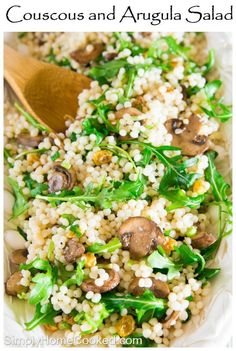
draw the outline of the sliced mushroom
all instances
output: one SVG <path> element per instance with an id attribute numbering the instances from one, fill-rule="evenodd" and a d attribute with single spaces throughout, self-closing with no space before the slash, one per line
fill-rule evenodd
<path id="1" fill-rule="evenodd" d="M 13 251 L 11 255 L 10 256 L 10 260 L 13 264 L 17 264 L 17 265 L 21 264 L 26 263 L 28 251 L 25 249 L 20 249 Z"/>
<path id="2" fill-rule="evenodd" d="M 18 144 L 28 147 L 36 148 L 41 143 L 44 138 L 44 136 L 42 135 L 32 136 L 28 133 L 21 133 L 17 135 L 16 140 Z"/>
<path id="3" fill-rule="evenodd" d="M 164 322 L 163 324 L 163 328 L 168 329 L 173 325 L 174 325 L 176 320 L 179 318 L 180 313 L 179 311 L 174 311 Z"/>
<path id="4" fill-rule="evenodd" d="M 131 217 L 125 220 L 119 229 L 119 235 L 124 249 L 129 249 L 131 258 L 138 259 L 143 257 L 149 254 L 154 251 L 157 245 L 161 245 L 164 241 L 164 236 L 160 228 L 152 221 L 144 217 Z"/>
<path id="5" fill-rule="evenodd" d="M 131 116 L 139 116 L 141 113 L 141 111 L 134 107 L 130 107 L 128 108 L 123 108 L 115 112 L 115 119 L 118 120 L 122 119 L 125 114 L 129 114 Z"/>
<path id="6" fill-rule="evenodd" d="M 49 180 L 48 181 L 49 188 L 49 192 L 52 193 L 60 191 L 65 189 L 69 190 L 73 189 L 74 186 L 76 182 L 76 174 L 72 166 L 69 170 L 65 168 L 58 163 L 56 163 L 53 168 L 53 172 L 50 176 Z"/>
<path id="7" fill-rule="evenodd" d="M 6 282 L 5 287 L 6 293 L 11 296 L 17 296 L 17 294 L 21 293 L 27 290 L 27 288 L 19 284 L 22 278 L 22 273 L 19 271 L 17 271 L 10 276 Z"/>
<path id="8" fill-rule="evenodd" d="M 209 142 L 207 136 L 199 134 L 202 125 L 198 116 L 194 114 L 192 114 L 189 120 L 188 125 L 184 125 L 183 121 L 175 118 L 174 119 L 170 119 L 166 121 L 165 125 L 169 133 L 171 133 L 173 137 L 172 141 L 172 145 L 182 148 L 182 155 L 193 156 L 204 153 L 209 147 Z"/>
<path id="9" fill-rule="evenodd" d="M 209 246 L 215 242 L 216 240 L 216 238 L 210 233 L 205 232 L 201 232 L 196 235 L 192 237 L 192 241 L 191 243 L 193 248 L 200 249 L 200 250 L 205 248 Z"/>
<path id="10" fill-rule="evenodd" d="M 71 263 L 76 262 L 77 259 L 82 256 L 85 251 L 84 245 L 79 242 L 78 238 L 75 237 L 68 240 L 65 247 L 63 251 L 63 254 L 67 263 Z"/>
<path id="11" fill-rule="evenodd" d="M 100 43 L 96 43 L 92 44 L 93 47 L 91 51 L 86 49 L 88 48 L 78 49 L 70 53 L 71 58 L 81 64 L 87 64 L 92 61 L 96 60 L 98 57 L 102 52 L 104 48 L 104 45 Z"/>
<path id="12" fill-rule="evenodd" d="M 168 284 L 158 279 L 156 279 L 152 277 L 151 279 L 152 281 L 152 286 L 149 288 L 154 294 L 157 298 L 167 298 L 168 294 L 169 296 L 170 290 Z M 139 282 L 140 278 L 135 277 L 131 282 L 128 289 L 130 293 L 134 294 L 135 295 L 142 295 L 147 288 L 139 286 Z"/>
<path id="13" fill-rule="evenodd" d="M 81 287 L 82 291 L 87 292 L 92 291 L 95 293 L 104 293 L 113 289 L 118 285 L 120 281 L 120 278 L 119 273 L 112 269 L 108 269 L 107 272 L 109 275 L 108 281 L 107 279 L 102 286 L 98 286 L 95 284 L 95 280 L 91 279 L 88 279 L 83 282 L 80 287 Z"/>

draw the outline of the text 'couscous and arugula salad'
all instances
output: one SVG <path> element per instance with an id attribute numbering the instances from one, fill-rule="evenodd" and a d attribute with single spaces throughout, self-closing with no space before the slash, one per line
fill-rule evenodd
<path id="1" fill-rule="evenodd" d="M 214 49 L 207 51 L 205 33 L 184 33 L 116 32 L 112 33 L 19 33 L 16 48 L 37 58 L 84 74 L 91 78 L 91 85 L 78 96 L 78 112 L 75 120 L 67 116 L 65 132 L 56 134 L 38 123 L 17 103 L 5 102 L 5 158 L 10 200 L 14 199 L 12 213 L 7 217 L 22 246 L 10 254 L 12 273 L 5 282 L 6 294 L 18 298 L 35 307 L 35 313 L 31 320 L 25 320 L 25 329 L 29 331 L 41 325 L 49 335 L 59 331 L 67 337 L 78 339 L 97 337 L 101 339 L 115 337 L 115 343 L 121 346 L 121 340 L 131 340 L 128 346 L 135 346 L 135 340 L 139 337 L 142 346 L 168 346 L 184 333 L 184 324 L 204 309 L 204 297 L 210 294 L 211 284 L 222 268 L 212 263 L 223 238 L 231 233 L 231 191 L 229 183 L 219 172 L 217 162 L 227 155 L 225 137 L 221 129 L 232 117 L 231 107 L 225 104 L 222 95 L 222 82 L 216 69 Z"/>

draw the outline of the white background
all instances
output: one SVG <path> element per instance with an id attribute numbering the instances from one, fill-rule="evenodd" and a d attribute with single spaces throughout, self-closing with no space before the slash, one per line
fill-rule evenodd
<path id="1" fill-rule="evenodd" d="M 219 32 L 233 32 L 235 41 L 235 36 L 236 20 L 232 21 L 205 21 L 195 24 L 191 24 L 185 21 L 188 8 L 195 5 L 200 5 L 201 11 L 206 12 L 211 11 L 211 6 L 215 5 L 216 12 L 226 12 L 231 4 L 235 4 L 234 17 L 236 12 L 236 2 L 233 0 L 173 0 L 129 0 L 78 0 L 76 1 L 70 0 L 1 0 L 0 5 L 0 21 L 2 36 L 4 31 L 65 31 L 161 31 L 196 31 Z M 10 23 L 6 20 L 6 10 L 13 5 L 21 5 L 21 9 L 15 12 L 17 16 L 25 12 L 33 12 L 37 13 L 42 12 L 83 12 L 87 14 L 90 12 L 108 12 L 112 9 L 112 5 L 116 5 L 116 21 L 100 21 L 98 22 L 85 20 L 81 21 L 26 21 L 14 24 Z M 131 20 L 124 20 L 123 23 L 119 23 L 119 19 L 129 5 L 132 6 L 132 10 L 135 12 L 155 13 L 153 12 L 168 12 L 171 3 L 175 11 L 182 13 L 182 21 L 163 21 L 161 25 L 152 26 L 149 21 L 142 21 L 135 23 Z M 0 53 L 2 59 L 3 40 L 1 40 Z M 0 72 L 2 78 L 3 76 L 3 68 L 1 63 Z M 2 96 L 1 105 L 3 101 L 3 92 L 1 83 L 1 92 Z M 0 306 L 0 310 L 3 318 L 3 306 Z M 233 62 L 236 62 L 235 57 L 235 49 L 234 51 Z M 235 88 L 233 94 L 233 101 L 235 101 Z M 0 341 L 3 345 L 3 339 L 0 335 Z M 235 248 L 235 241 L 233 238 L 233 247 Z M 233 151 L 235 148 L 235 142 L 233 142 Z M 0 326 L 1 333 L 4 327 Z M 234 129 L 234 140 L 236 136 Z M 234 264 L 236 255 L 234 253 Z M 3 189 L 3 184 L 1 184 L 1 189 Z M 4 233 L 2 227 L 1 233 Z M 3 147 L 1 143 L 1 151 Z M 1 271 L 2 273 L 2 268 L 0 263 Z"/>

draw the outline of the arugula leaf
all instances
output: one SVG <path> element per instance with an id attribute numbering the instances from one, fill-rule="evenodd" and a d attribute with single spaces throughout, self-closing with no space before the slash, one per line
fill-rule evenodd
<path id="1" fill-rule="evenodd" d="M 26 330 L 28 331 L 33 329 L 39 325 L 44 324 L 52 324 L 53 322 L 54 317 L 60 313 L 60 311 L 55 311 L 51 303 L 46 304 L 42 306 L 41 305 L 39 302 L 37 305 L 36 303 L 36 307 L 34 316 L 32 320 L 26 323 L 25 322 Z"/>
<path id="2" fill-rule="evenodd" d="M 24 38 L 27 34 L 29 32 L 19 32 L 18 37 L 17 35 L 18 39 L 20 39 Z"/>
<path id="3" fill-rule="evenodd" d="M 75 142 L 77 140 L 77 136 L 75 132 L 72 132 L 70 136 L 70 138 L 71 142 Z"/>
<path id="4" fill-rule="evenodd" d="M 107 80 L 112 78 L 116 75 L 117 75 L 120 69 L 121 68 L 126 66 L 127 64 L 127 60 L 125 59 L 119 59 L 117 60 L 113 60 L 91 68 L 88 73 L 88 76 L 94 80 L 96 80 L 100 82 L 102 78 L 103 83 L 104 82 L 104 78 Z"/>
<path id="5" fill-rule="evenodd" d="M 27 112 L 26 112 L 16 101 L 15 106 L 17 109 L 25 118 L 30 124 L 39 130 L 42 131 L 49 133 L 51 130 L 47 127 L 41 124 L 32 116 Z"/>
<path id="6" fill-rule="evenodd" d="M 165 174 L 162 178 L 159 188 L 159 192 L 164 192 L 172 187 L 176 188 L 183 187 L 184 189 L 188 189 L 194 183 L 196 179 L 202 175 L 195 173 L 187 173 L 185 168 L 191 167 L 198 162 L 197 158 L 190 158 L 185 161 L 181 162 L 178 161 L 182 160 L 182 156 L 180 155 L 172 157 L 165 156 L 165 151 L 179 151 L 180 148 L 172 146 L 163 146 L 155 147 L 148 143 L 142 142 L 135 140 L 127 140 L 119 143 L 128 144 L 137 144 L 141 146 L 145 149 L 149 149 L 151 153 L 157 157 L 162 164 L 166 166 Z"/>
<path id="7" fill-rule="evenodd" d="M 208 58 L 207 62 L 203 65 L 205 67 L 204 71 L 204 75 L 205 75 L 210 72 L 213 67 L 215 63 L 215 50 L 213 49 L 211 49 L 208 54 Z"/>
<path id="8" fill-rule="evenodd" d="M 173 279 L 177 276 L 179 276 L 180 268 L 181 270 L 181 265 L 177 264 L 167 257 L 166 256 L 162 256 L 156 249 L 149 257 L 148 255 L 147 261 L 149 265 L 153 268 L 163 269 L 167 269 L 168 271 L 167 276 L 168 280 L 172 280 Z"/>
<path id="9" fill-rule="evenodd" d="M 24 269 L 29 270 L 35 269 L 43 271 L 45 271 L 45 273 L 38 273 L 32 278 L 32 282 L 36 283 L 30 292 L 29 301 L 30 304 L 36 304 L 40 302 L 46 301 L 50 296 L 52 292 L 54 284 L 57 278 L 57 269 L 56 267 L 52 268 L 49 262 L 45 260 L 38 258 L 35 259 L 35 260 L 28 264 L 21 264 L 20 266 L 20 270 Z"/>
<path id="10" fill-rule="evenodd" d="M 37 153 L 35 154 L 40 153 L 38 154 L 44 153 L 48 151 L 48 149 L 44 148 L 40 148 L 42 149 L 38 149 L 28 150 L 24 151 L 16 156 L 15 159 L 15 160 L 20 159 L 20 158 L 25 156 L 29 154 L 33 154 Z"/>
<path id="11" fill-rule="evenodd" d="M 39 183 L 35 180 L 32 179 L 28 173 L 27 172 L 23 179 L 27 187 L 29 188 L 31 196 L 34 197 L 38 195 L 43 193 L 44 191 L 48 190 L 48 184 L 44 183 Z"/>
<path id="12" fill-rule="evenodd" d="M 9 149 L 8 151 L 8 149 L 4 147 L 4 159 L 5 163 L 9 166 L 8 167 L 12 168 L 13 166 L 13 164 L 12 163 L 8 161 L 9 160 L 7 159 L 12 157 L 10 151 Z"/>
<path id="13" fill-rule="evenodd" d="M 118 145 L 108 144 L 100 144 L 100 148 L 102 149 L 106 149 L 110 151 L 120 157 L 125 158 L 131 163 L 132 163 L 134 170 L 138 170 L 136 168 L 136 166 L 133 160 L 127 151 L 126 151 L 120 147 L 116 146 Z"/>
<path id="14" fill-rule="evenodd" d="M 204 257 L 200 254 L 196 252 L 193 251 L 188 245 L 184 244 L 182 244 L 182 245 L 177 248 L 176 247 L 176 252 L 178 252 L 180 256 L 180 260 L 177 262 L 180 264 L 187 265 L 191 265 L 197 263 L 198 265 L 196 272 L 200 272 L 204 269 L 205 265 L 205 261 Z"/>
<path id="15" fill-rule="evenodd" d="M 82 234 L 78 225 L 71 225 L 70 228 L 71 231 L 76 234 L 76 235 L 79 239 L 83 234 Z"/>
<path id="16" fill-rule="evenodd" d="M 85 118 L 82 124 L 84 135 L 89 135 L 94 134 L 96 137 L 96 143 L 97 145 L 101 143 L 104 138 L 109 134 L 107 129 L 105 129 L 103 124 L 99 123 L 100 122 L 96 119 L 98 118 Z"/>
<path id="17" fill-rule="evenodd" d="M 62 214 L 61 217 L 67 219 L 69 223 L 69 225 L 71 225 L 78 219 L 76 217 L 71 214 Z"/>
<path id="18" fill-rule="evenodd" d="M 169 48 L 170 52 L 178 56 L 180 56 L 184 58 L 186 60 L 188 60 L 187 52 L 189 51 L 189 48 L 185 47 L 180 44 L 178 44 L 176 40 L 171 36 L 167 36 L 165 37 L 161 38 L 165 40 Z"/>
<path id="19" fill-rule="evenodd" d="M 222 176 L 217 170 L 214 162 L 217 156 L 217 152 L 212 151 L 205 153 L 208 158 L 208 167 L 205 172 L 205 177 L 206 179 L 211 185 L 212 192 L 214 197 L 217 202 L 226 202 L 228 199 L 227 192 L 230 187 L 229 184 L 227 184 Z"/>
<path id="20" fill-rule="evenodd" d="M 113 202 L 127 201 L 131 199 L 136 199 L 140 197 L 144 190 L 145 180 L 143 176 L 139 176 L 136 181 L 124 181 L 119 184 L 117 188 L 113 188 L 109 187 L 100 189 L 100 187 L 96 188 L 90 187 L 82 194 L 81 193 L 77 195 L 75 191 L 70 191 L 68 196 L 63 194 L 66 192 L 62 192 L 59 194 L 38 195 L 35 197 L 49 202 L 53 202 L 58 201 L 75 203 L 79 205 L 85 203 L 91 203 L 99 207 L 104 208 L 110 208 Z"/>
<path id="21" fill-rule="evenodd" d="M 29 205 L 22 192 L 22 190 L 20 186 L 18 185 L 17 181 L 10 177 L 8 177 L 8 182 L 11 187 L 12 188 L 15 199 L 15 202 L 12 209 L 12 214 L 11 219 L 15 219 L 16 218 L 25 212 L 26 212 L 29 207 Z"/>
<path id="22" fill-rule="evenodd" d="M 215 96 L 216 93 L 222 84 L 222 81 L 218 80 L 213 80 L 215 81 L 208 82 L 205 86 L 204 91 L 205 89 L 206 98 L 207 96 L 208 109 L 202 106 L 201 107 L 201 108 L 209 117 L 216 118 L 220 119 L 223 123 L 228 121 L 232 116 L 232 110 L 231 106 L 228 106 L 222 103 L 222 99 L 217 100 Z"/>
<path id="23" fill-rule="evenodd" d="M 220 273 L 221 269 L 219 268 L 204 268 L 201 273 L 197 276 L 197 279 L 200 280 L 207 281 L 212 279 Z"/>
<path id="24" fill-rule="evenodd" d="M 87 247 L 87 251 L 90 252 L 97 254 L 99 254 L 109 252 L 113 252 L 118 249 L 122 246 L 120 241 L 117 237 L 112 239 L 106 244 L 96 243 L 92 245 Z"/>
<path id="25" fill-rule="evenodd" d="M 125 308 L 130 311 L 134 311 L 136 315 L 138 323 L 140 322 L 145 314 L 145 313 L 149 311 L 153 311 L 153 316 L 159 318 L 165 313 L 167 306 L 165 299 L 157 298 L 154 295 L 150 290 L 146 290 L 143 295 L 139 296 L 135 296 L 129 293 L 124 295 L 113 293 L 115 292 L 109 292 L 102 295 L 102 301 L 108 309 L 115 311 L 120 311 Z"/>
<path id="26" fill-rule="evenodd" d="M 75 273 L 67 280 L 62 284 L 68 287 L 68 286 L 75 285 L 80 286 L 84 278 L 84 273 L 83 269 L 85 264 L 85 260 L 83 259 L 81 259 L 81 260 L 77 262 L 77 265 Z"/>
<path id="27" fill-rule="evenodd" d="M 167 211 L 171 211 L 178 208 L 184 207 L 188 207 L 194 209 L 199 208 L 199 207 L 204 200 L 205 199 L 205 195 L 204 194 L 196 196 L 197 197 L 191 197 L 187 196 L 184 190 L 180 189 L 173 189 L 175 190 L 170 190 L 162 192 L 161 191 L 161 195 L 165 197 L 167 199 L 173 203 L 167 207 Z"/>
<path id="28" fill-rule="evenodd" d="M 144 52 L 145 50 L 145 49 L 130 40 L 131 41 L 126 40 L 122 37 L 122 33 L 118 32 L 114 32 L 113 35 L 117 40 L 118 45 L 119 43 L 119 49 L 118 47 L 119 52 L 123 51 L 124 49 L 128 48 L 134 56 Z"/>
<path id="29" fill-rule="evenodd" d="M 64 57 L 60 60 L 57 59 L 55 54 L 52 48 L 51 48 L 49 53 L 46 57 L 46 61 L 53 64 L 57 65 L 61 67 L 70 68 L 68 69 L 74 70 L 69 59 L 66 57 Z"/>
<path id="30" fill-rule="evenodd" d="M 94 315 L 90 313 L 81 312 L 74 317 L 74 319 L 77 324 L 82 324 L 85 320 L 91 327 L 89 330 L 82 332 L 82 335 L 90 334 L 96 332 L 101 326 L 104 320 L 105 319 L 110 316 L 111 311 L 107 309 L 105 305 L 102 303 L 103 304 L 99 304 L 99 306 L 102 306 L 99 311 L 99 316 L 95 321 L 94 316 Z"/>

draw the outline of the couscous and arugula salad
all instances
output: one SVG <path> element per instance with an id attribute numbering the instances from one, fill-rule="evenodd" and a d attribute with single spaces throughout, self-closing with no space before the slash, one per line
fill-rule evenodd
<path id="1" fill-rule="evenodd" d="M 5 158 L 9 196 L 14 205 L 7 219 L 21 242 L 21 247 L 10 253 L 12 273 L 5 281 L 5 290 L 7 295 L 20 299 L 35 307 L 35 313 L 31 320 L 25 320 L 25 330 L 31 330 L 41 325 L 49 335 L 59 331 L 73 340 L 75 345 L 85 337 L 114 338 L 118 346 L 136 346 L 135 339 L 141 340 L 140 346 L 170 346 L 173 340 L 184 334 L 184 324 L 204 309 L 204 298 L 211 292 L 211 284 L 222 268 L 211 264 L 223 238 L 231 233 L 231 191 L 229 183 L 219 172 L 217 162 L 228 154 L 221 127 L 231 119 L 232 109 L 223 100 L 223 83 L 216 69 L 214 50 L 206 50 L 206 39 L 203 33 L 114 32 L 116 33 L 19 33 L 15 48 L 37 58 L 84 74 L 91 78 L 91 85 L 78 96 L 78 110 L 76 119 L 66 116 L 66 132 L 56 134 L 34 120 L 19 103 L 12 104 L 6 97 L 5 110 Z M 216 213 L 218 231 L 212 231 L 212 210 Z"/>

